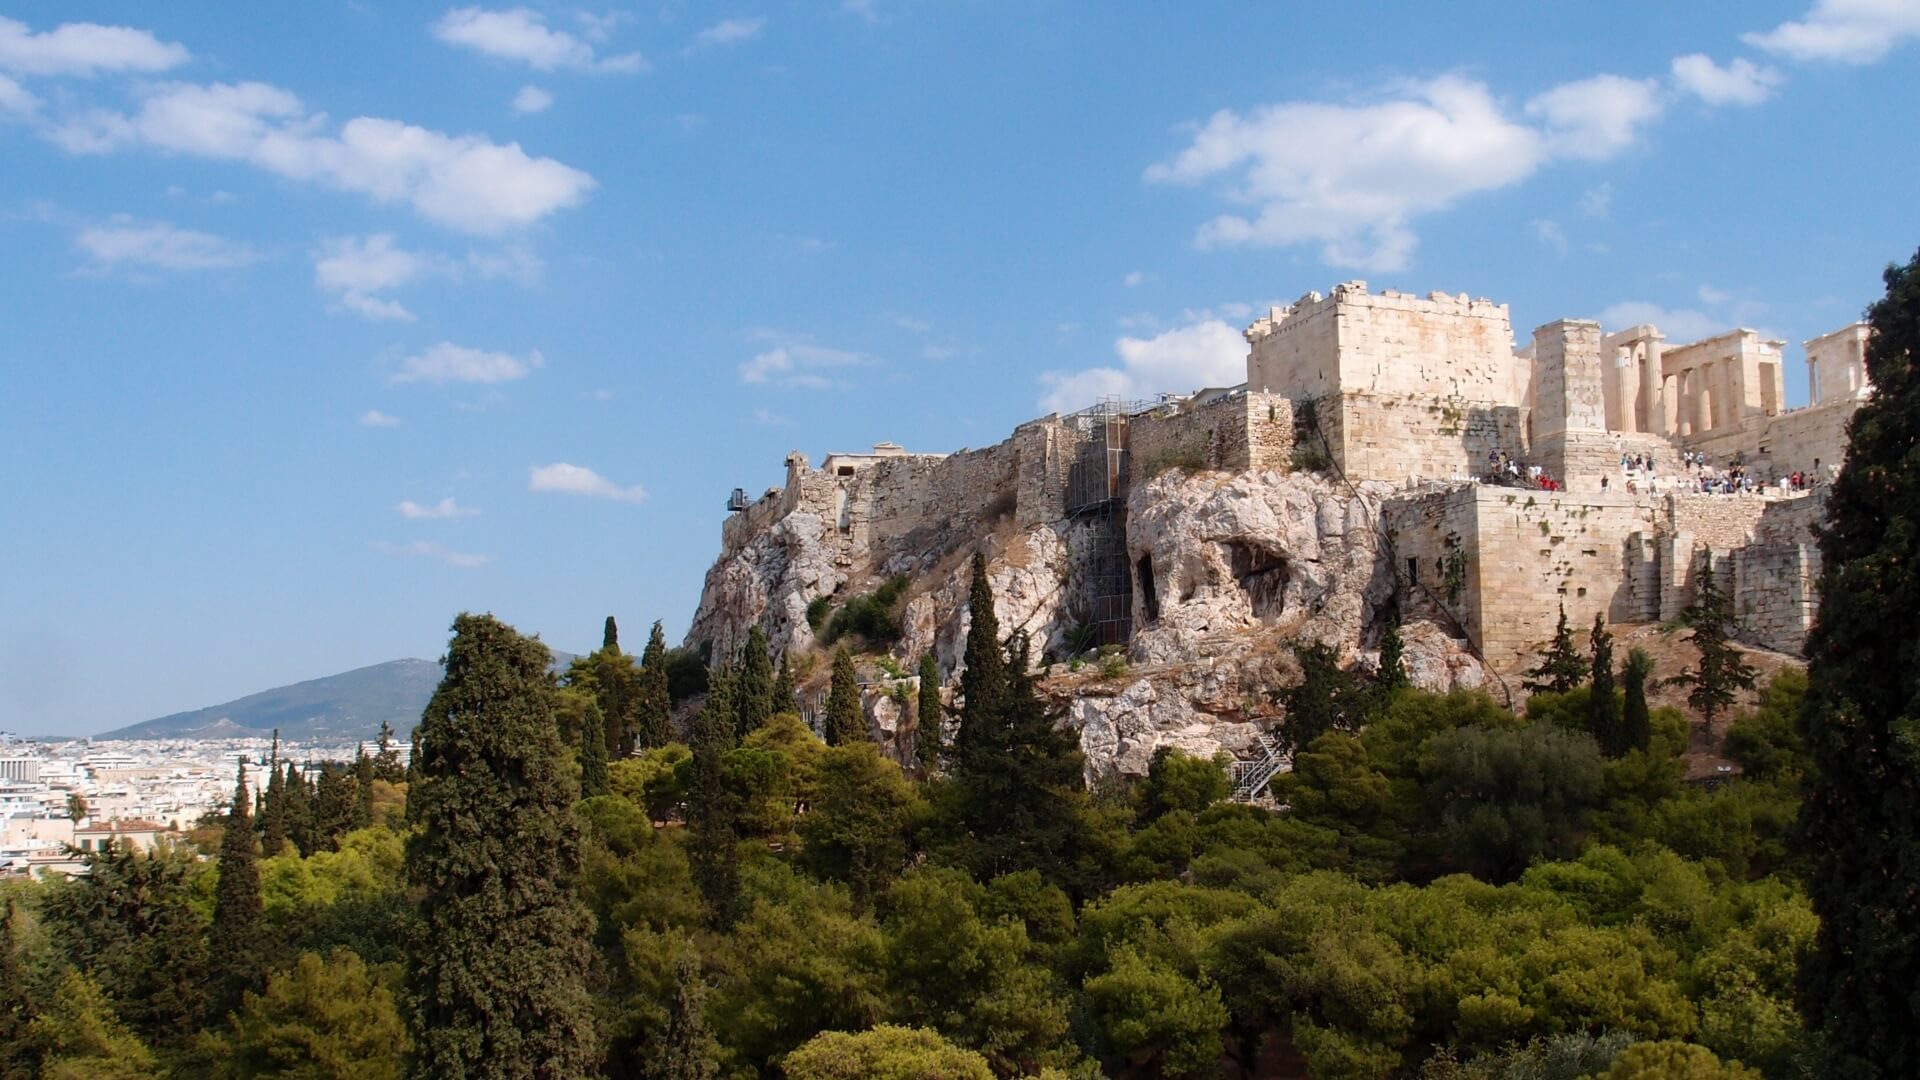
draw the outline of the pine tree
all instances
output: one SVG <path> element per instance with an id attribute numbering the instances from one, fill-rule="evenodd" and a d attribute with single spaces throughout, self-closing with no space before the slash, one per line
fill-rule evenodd
<path id="1" fill-rule="evenodd" d="M 374 775 L 376 779 L 396 784 L 404 782 L 407 777 L 407 766 L 400 763 L 398 751 L 394 746 L 394 731 L 389 723 L 383 719 L 379 730 L 374 758 Z"/>
<path id="2" fill-rule="evenodd" d="M 604 621 L 602 651 L 616 653 L 620 651 L 616 618 L 610 614 Z"/>
<path id="3" fill-rule="evenodd" d="M 272 747 L 267 765 L 268 775 L 262 842 L 262 855 L 269 858 L 279 855 L 287 845 L 288 839 L 286 812 L 286 793 L 284 779 L 278 764 L 278 732 L 275 728 Z"/>
<path id="4" fill-rule="evenodd" d="M 363 743 L 357 747 L 352 773 L 354 800 L 352 825 L 353 829 L 365 829 L 373 824 L 373 794 L 374 772 L 373 759 L 366 754 Z"/>
<path id="5" fill-rule="evenodd" d="M 597 705 L 589 700 L 586 707 L 580 732 L 579 762 L 580 766 L 580 794 L 583 799 L 609 794 L 610 788 L 609 765 L 607 755 L 607 725 Z"/>
<path id="6" fill-rule="evenodd" d="M 624 755 L 636 748 L 645 749 L 660 747 L 672 741 L 672 703 L 668 680 L 668 659 L 662 623 L 655 621 L 643 655 L 638 682 L 635 715 L 634 745 L 618 747 L 619 752 Z"/>
<path id="7" fill-rule="evenodd" d="M 1920 1074 L 1920 904 L 1920 697 L 1915 694 L 1915 673 L 1920 670 L 1920 402 L 1920 259 L 1918 252 L 1908 264 L 1885 271 L 1886 295 L 1870 308 L 1866 367 L 1874 392 L 1852 417 L 1845 466 L 1829 490 L 1826 527 L 1821 534 L 1821 607 L 1806 647 L 1809 686 L 1800 717 L 1811 765 L 1804 787 L 1799 830 L 1800 848 L 1813 865 L 1803 879 L 1820 924 L 1814 948 L 1800 967 L 1801 1013 L 1824 1040 L 1831 1076 L 1894 1077 Z"/>
<path id="8" fill-rule="evenodd" d="M 1588 665 L 1575 648 L 1564 604 L 1560 606 L 1559 619 L 1554 637 L 1538 666 L 1525 672 L 1524 687 L 1531 692 L 1565 693 L 1581 685 L 1588 673 Z"/>
<path id="9" fill-rule="evenodd" d="M 854 662 L 846 650 L 842 647 L 836 653 L 833 665 L 824 726 L 824 738 L 829 746 L 869 741 L 869 730 L 863 710 Z"/>
<path id="10" fill-rule="evenodd" d="M 695 883 L 702 895 L 710 919 L 717 928 L 730 928 L 739 914 L 738 839 L 735 824 L 738 814 L 737 795 L 726 785 L 725 757 L 735 746 L 735 723 L 731 679 L 717 671 L 710 680 L 707 698 L 693 726 L 691 775 L 686 796 L 687 816 L 690 829 L 688 856 Z"/>
<path id="11" fill-rule="evenodd" d="M 770 707 L 773 714 L 791 713 L 798 714 L 800 710 L 797 698 L 797 689 L 789 663 L 789 652 L 782 652 L 770 698 Z"/>
<path id="12" fill-rule="evenodd" d="M 1389 694 L 1408 685 L 1408 679 L 1404 664 L 1404 643 L 1398 618 L 1389 621 L 1381 639 L 1379 664 L 1377 669 L 1376 684 L 1383 692 Z"/>
<path id="13" fill-rule="evenodd" d="M 1731 641 L 1734 618 L 1731 595 L 1723 587 L 1709 555 L 1703 557 L 1695 578 L 1696 584 L 1693 602 L 1681 614 L 1690 627 L 1689 641 L 1700 651 L 1699 662 L 1673 678 L 1671 682 L 1689 686 L 1688 703 L 1701 714 L 1709 734 L 1715 719 L 1735 702 L 1739 690 L 1754 688 L 1758 674 L 1742 657 Z"/>
<path id="14" fill-rule="evenodd" d="M 18 959 L 14 904 L 11 895 L 0 896 L 0 1080 L 12 1080 L 38 1075 L 27 1035 L 33 1016 L 32 1004 Z"/>
<path id="15" fill-rule="evenodd" d="M 1616 696 L 1613 663 L 1612 638 L 1601 615 L 1596 614 L 1590 637 L 1591 654 L 1588 729 L 1607 758 L 1618 758 L 1632 748 L 1626 743 L 1619 702 Z"/>
<path id="16" fill-rule="evenodd" d="M 315 828 L 312 790 L 295 764 L 289 760 L 286 766 L 283 788 L 283 814 L 287 839 L 296 847 L 302 856 L 310 855 L 319 849 Z"/>
<path id="17" fill-rule="evenodd" d="M 704 1018 L 704 988 L 697 962 L 689 952 L 683 952 L 676 963 L 674 996 L 669 1005 L 665 1027 L 656 1050 L 649 1057 L 642 1074 L 648 1080 L 710 1080 L 716 1073 L 715 1057 L 717 1046 Z"/>
<path id="18" fill-rule="evenodd" d="M 1621 714 L 1619 743 L 1626 751 L 1647 750 L 1651 740 L 1651 721 L 1647 693 L 1654 668 L 1653 658 L 1643 649 L 1631 648 L 1624 669 L 1624 707 Z"/>
<path id="19" fill-rule="evenodd" d="M 419 892 L 419 930 L 407 961 L 414 1071 L 419 1075 L 476 1077 L 581 1076 L 597 1068 L 599 1054 L 589 989 L 594 919 L 575 893 L 583 852 L 573 807 L 578 793 L 551 713 L 553 690 L 547 647 L 487 615 L 462 614 L 455 619 L 443 677 L 418 727 L 407 814 L 416 827 L 405 857 L 409 884 Z"/>
<path id="20" fill-rule="evenodd" d="M 982 767 L 973 761 L 977 744 L 998 742 L 997 728 L 1002 722 L 1003 702 L 1006 694 L 1007 674 L 993 598 L 983 554 L 975 552 L 972 562 L 972 578 L 969 594 L 969 626 L 964 653 L 964 669 L 959 679 L 960 718 L 952 749 L 957 770 L 978 774 Z"/>
<path id="21" fill-rule="evenodd" d="M 253 982 L 253 974 L 259 967 L 257 951 L 262 941 L 263 903 L 244 761 L 239 764 L 236 788 L 223 835 L 218 863 L 213 922 L 209 932 L 210 959 L 214 970 L 213 1017 L 220 1018 L 239 1003 L 241 993 Z"/>
<path id="22" fill-rule="evenodd" d="M 749 734 L 763 726 L 774 712 L 774 675 L 765 634 L 757 624 L 749 629 L 747 642 L 742 651 L 735 688 L 738 736 L 743 739 Z"/>
<path id="23" fill-rule="evenodd" d="M 943 750 L 942 740 L 944 715 L 941 699 L 938 660 L 931 651 L 922 656 L 918 669 L 919 678 L 915 754 L 923 775 L 930 775 L 938 768 Z"/>

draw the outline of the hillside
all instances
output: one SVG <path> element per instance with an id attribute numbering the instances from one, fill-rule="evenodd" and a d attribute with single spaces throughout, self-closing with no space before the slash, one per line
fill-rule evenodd
<path id="1" fill-rule="evenodd" d="M 239 738 L 255 735 L 266 736 L 278 727 L 283 737 L 297 740 L 374 738 L 383 720 L 404 737 L 416 723 L 444 672 L 437 660 L 401 659 L 262 691 L 218 705 L 164 716 L 101 734 L 100 739 Z M 575 656 L 554 650 L 554 668 L 561 671 Z"/>

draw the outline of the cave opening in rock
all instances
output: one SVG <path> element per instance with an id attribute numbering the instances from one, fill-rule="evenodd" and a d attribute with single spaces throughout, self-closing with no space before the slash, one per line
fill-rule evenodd
<path id="1" fill-rule="evenodd" d="M 1157 593 L 1157 588 L 1150 555 L 1142 555 L 1136 562 L 1136 577 L 1140 587 L 1143 600 L 1145 621 L 1149 626 L 1157 621 L 1160 614 Z"/>
<path id="2" fill-rule="evenodd" d="M 1264 620 L 1276 619 L 1284 613 L 1286 589 L 1291 579 L 1291 568 L 1284 555 L 1250 543 L 1235 541 L 1227 544 L 1231 572 L 1242 589 L 1247 593 L 1254 616 Z"/>

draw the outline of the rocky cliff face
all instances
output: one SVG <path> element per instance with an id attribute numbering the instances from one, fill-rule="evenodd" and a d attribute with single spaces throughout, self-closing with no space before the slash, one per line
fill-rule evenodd
<path id="1" fill-rule="evenodd" d="M 1199 755 L 1244 753 L 1259 727 L 1277 718 L 1272 692 L 1298 679 L 1288 643 L 1312 639 L 1334 644 L 1349 661 L 1368 665 L 1395 595 L 1392 564 L 1378 521 L 1386 485 L 1347 487 L 1309 473 L 1168 471 L 1131 490 L 1124 511 L 1126 556 L 1133 578 L 1133 631 L 1123 671 L 1117 661 L 1068 662 L 1086 606 L 1081 583 L 1096 526 L 1070 519 L 1021 528 L 1006 518 L 974 534 L 922 532 L 918 545 L 863 551 L 817 512 L 790 512 L 725 553 L 712 569 L 688 642 L 741 640 L 754 620 L 763 624 L 776 648 L 814 649 L 805 609 L 816 596 L 857 594 L 898 571 L 913 577 L 894 654 L 908 671 L 930 650 L 949 684 L 958 673 L 967 631 L 968 560 L 975 547 L 985 550 L 1001 628 L 1030 634 L 1036 662 L 1050 664 L 1043 688 L 1060 701 L 1081 737 L 1090 775 L 1143 774 L 1155 748 L 1168 744 Z M 1460 643 L 1435 624 L 1416 620 L 1404 627 L 1409 675 L 1418 686 L 1436 689 L 1481 686 L 1486 674 Z M 891 738 L 902 721 L 885 680 L 871 687 L 869 713 L 877 734 Z"/>

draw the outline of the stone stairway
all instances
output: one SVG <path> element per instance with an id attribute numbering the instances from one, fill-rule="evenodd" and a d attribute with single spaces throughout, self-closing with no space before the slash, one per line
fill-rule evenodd
<path id="1" fill-rule="evenodd" d="M 1290 766 L 1290 755 L 1285 752 L 1269 732 L 1262 731 L 1257 734 L 1252 759 L 1236 761 L 1230 767 L 1230 779 L 1234 785 L 1232 800 L 1241 803 L 1250 803 L 1259 797 L 1273 778 Z"/>

